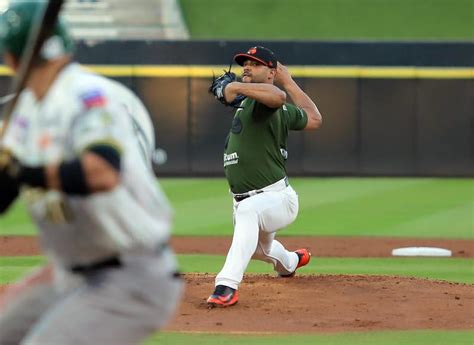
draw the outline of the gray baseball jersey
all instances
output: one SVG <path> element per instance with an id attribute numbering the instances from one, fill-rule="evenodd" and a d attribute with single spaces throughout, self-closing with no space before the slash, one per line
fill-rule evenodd
<path id="1" fill-rule="evenodd" d="M 55 260 L 66 266 L 90 263 L 117 253 L 145 249 L 167 240 L 169 234 L 172 214 L 170 205 L 164 194 L 157 188 L 154 176 L 143 160 L 138 140 L 134 133 L 132 120 L 122 102 L 125 91 L 107 79 L 85 72 L 78 64 L 71 64 L 62 71 L 43 101 L 38 102 L 32 92 L 25 90 L 20 97 L 5 138 L 5 145 L 10 148 L 23 164 L 33 166 L 43 165 L 75 158 L 90 144 L 105 141 L 114 143 L 122 152 L 122 163 L 121 184 L 111 192 L 94 194 L 86 198 L 66 195 L 59 192 L 28 188 L 23 191 L 30 213 L 39 228 L 43 247 Z M 115 94 L 119 88 L 120 94 Z"/>

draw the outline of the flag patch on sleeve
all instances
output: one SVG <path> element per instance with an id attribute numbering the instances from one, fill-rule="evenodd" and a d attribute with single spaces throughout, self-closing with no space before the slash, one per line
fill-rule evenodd
<path id="1" fill-rule="evenodd" d="M 86 108 L 100 107 L 104 106 L 107 102 L 106 98 L 102 91 L 100 90 L 91 90 L 81 95 L 81 98 Z"/>

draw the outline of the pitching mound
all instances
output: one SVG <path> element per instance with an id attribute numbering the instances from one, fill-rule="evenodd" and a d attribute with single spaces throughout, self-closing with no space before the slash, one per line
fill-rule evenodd
<path id="1" fill-rule="evenodd" d="M 246 275 L 240 289 L 239 303 L 231 308 L 207 309 L 206 299 L 213 289 L 214 276 L 202 274 L 189 274 L 185 276 L 187 284 L 185 298 L 175 318 L 166 329 L 175 331 L 232 332 L 246 333 L 251 332 L 323 332 L 383 330 L 434 329 L 472 329 L 474 325 L 474 285 L 401 277 L 344 275 L 323 275 L 301 276 L 287 279 L 266 275 Z"/>

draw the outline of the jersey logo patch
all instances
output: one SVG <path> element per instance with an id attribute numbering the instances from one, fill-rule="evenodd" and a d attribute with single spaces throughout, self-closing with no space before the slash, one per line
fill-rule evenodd
<path id="1" fill-rule="evenodd" d="M 233 132 L 231 133 L 238 134 L 242 131 L 242 123 L 239 117 L 238 118 L 237 116 L 233 118 L 231 130 Z"/>
<path id="2" fill-rule="evenodd" d="M 20 116 L 16 117 L 12 123 L 12 127 L 14 135 L 15 140 L 21 143 L 22 143 L 26 142 L 28 137 L 27 137 L 29 126 L 30 128 L 30 123 L 28 119 L 25 117 Z"/>
<path id="3" fill-rule="evenodd" d="M 235 152 L 228 154 L 224 153 L 224 167 L 229 166 L 227 165 L 232 165 L 237 164 L 239 160 L 239 156 L 238 156 L 237 152 Z"/>
<path id="4" fill-rule="evenodd" d="M 87 108 L 100 107 L 104 106 L 107 102 L 107 101 L 104 94 L 99 90 L 91 90 L 81 95 L 81 100 L 82 98 L 83 103 L 86 107 Z"/>
<path id="5" fill-rule="evenodd" d="M 52 138 L 48 133 L 44 133 L 39 137 L 38 142 L 38 146 L 43 149 L 46 149 L 52 142 Z"/>

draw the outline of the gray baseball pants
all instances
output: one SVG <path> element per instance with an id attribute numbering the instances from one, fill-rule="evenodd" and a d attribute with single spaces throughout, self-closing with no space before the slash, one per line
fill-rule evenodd
<path id="1" fill-rule="evenodd" d="M 175 274 L 177 266 L 174 255 L 169 249 L 158 255 L 126 256 L 122 258 L 122 266 L 81 274 L 80 283 L 60 293 L 51 285 L 39 285 L 29 290 L 7 306 L 6 310 L 0 317 L 0 345 L 83 345 L 90 344 L 113 345 L 129 345 L 138 344 L 166 324 L 176 310 L 183 288 L 183 281 Z"/>

